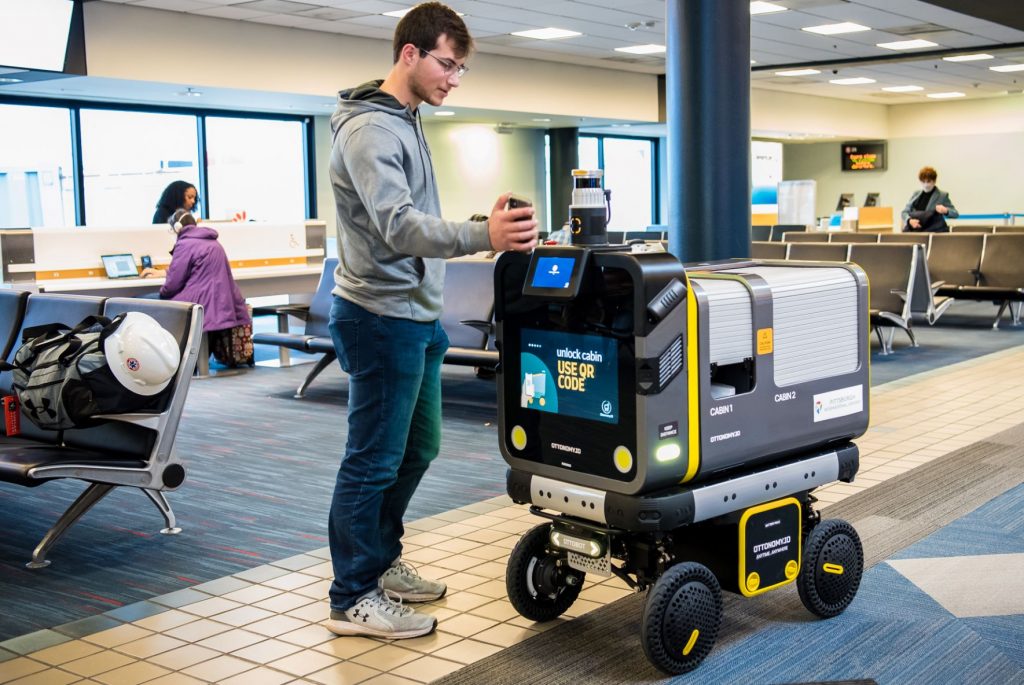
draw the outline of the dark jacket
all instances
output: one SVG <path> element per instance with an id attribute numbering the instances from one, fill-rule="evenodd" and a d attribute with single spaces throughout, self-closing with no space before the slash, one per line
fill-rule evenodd
<path id="1" fill-rule="evenodd" d="M 923 230 L 929 230 L 935 232 L 948 232 L 948 227 L 944 219 L 956 219 L 960 214 L 951 201 L 948 193 L 935 187 L 927 206 L 923 211 L 913 215 L 921 221 Z M 915 202 L 924 191 L 919 190 L 914 192 L 901 214 L 903 228 L 907 230 L 908 221 L 911 216 Z M 935 207 L 941 203 L 948 209 L 948 213 L 944 216 L 935 212 Z"/>
<path id="2" fill-rule="evenodd" d="M 160 291 L 160 298 L 198 303 L 204 307 L 204 321 L 203 328 L 206 332 L 226 329 L 252 323 L 247 306 L 232 276 L 230 265 L 224 250 L 217 240 L 218 232 L 205 226 L 192 225 L 182 229 L 171 252 L 172 259 L 167 271 L 165 282 Z"/>

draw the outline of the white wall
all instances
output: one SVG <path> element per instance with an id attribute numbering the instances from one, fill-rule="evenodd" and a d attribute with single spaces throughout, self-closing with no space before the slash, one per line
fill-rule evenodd
<path id="1" fill-rule="evenodd" d="M 441 193 L 443 217 L 453 220 L 465 220 L 475 213 L 489 215 L 498 196 L 509 191 L 528 197 L 533 201 L 538 219 L 542 223 L 547 214 L 545 202 L 546 171 L 544 167 L 544 131 L 539 129 L 516 129 L 507 134 L 499 134 L 489 125 L 446 123 L 426 125 L 424 129 L 430 147 Z M 542 225 L 539 230 L 550 230 Z"/>
<path id="2" fill-rule="evenodd" d="M 866 192 L 881 192 L 880 205 L 894 207 L 897 215 L 919 185 L 917 174 L 921 166 L 930 165 L 939 172 L 938 186 L 950 193 L 951 199 L 962 214 L 1024 212 L 1024 185 L 1020 180 L 1024 175 L 1024 98 L 1020 95 L 952 103 L 934 103 L 890 106 L 887 133 L 877 137 L 888 140 L 888 162 L 886 171 L 862 172 L 842 172 L 840 162 L 840 141 L 809 144 L 786 144 L 784 152 L 784 176 L 785 180 L 812 179 L 817 180 L 817 214 L 822 217 L 834 211 L 840 192 L 853 192 L 857 204 L 862 203 Z"/>
<path id="3" fill-rule="evenodd" d="M 889 130 L 887 105 L 811 96 L 760 89 L 751 89 L 751 128 L 757 135 L 793 133 L 821 136 L 831 135 L 854 138 L 885 138 Z"/>
<path id="4" fill-rule="evenodd" d="M 546 216 L 545 195 L 546 173 L 544 166 L 544 131 L 537 129 L 517 129 L 509 134 L 498 134 L 491 125 L 432 123 L 423 127 L 433 159 L 441 196 L 442 215 L 449 220 L 467 220 L 471 214 L 490 214 L 495 200 L 502 193 L 512 191 L 533 199 L 539 221 Z M 329 175 L 329 165 L 332 141 L 329 117 L 316 117 L 315 126 L 316 148 L 316 185 L 318 218 L 327 221 L 328 237 L 336 234 L 336 210 Z"/>

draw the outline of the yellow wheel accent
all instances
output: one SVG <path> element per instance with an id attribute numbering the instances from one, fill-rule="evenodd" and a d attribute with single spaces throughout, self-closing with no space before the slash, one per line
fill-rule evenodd
<path id="1" fill-rule="evenodd" d="M 829 563 L 825 563 L 822 568 L 824 572 L 837 575 L 841 575 L 844 573 L 844 569 L 841 565 Z"/>
<path id="2" fill-rule="evenodd" d="M 633 456 L 628 448 L 621 446 L 615 448 L 613 455 L 613 462 L 616 468 L 619 472 L 624 474 L 629 472 L 633 465 Z"/>
<path id="3" fill-rule="evenodd" d="M 798 562 L 794 560 L 791 560 L 786 564 L 785 571 L 786 578 L 791 580 L 797 576 L 799 570 L 799 566 Z"/>
<path id="4" fill-rule="evenodd" d="M 696 643 L 699 636 L 699 630 L 694 628 L 682 652 L 683 656 L 687 656 L 692 650 Z"/>
<path id="5" fill-rule="evenodd" d="M 517 425 L 512 428 L 511 435 L 511 441 L 514 447 L 518 450 L 523 450 L 527 444 L 527 435 L 525 429 Z"/>
<path id="6" fill-rule="evenodd" d="M 749 592 L 754 592 L 759 588 L 760 584 L 760 578 L 758 573 L 753 572 L 748 575 L 746 583 Z"/>

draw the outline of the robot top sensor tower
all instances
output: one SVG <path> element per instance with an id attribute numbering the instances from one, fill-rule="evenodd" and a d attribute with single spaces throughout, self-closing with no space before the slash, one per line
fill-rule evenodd
<path id="1" fill-rule="evenodd" d="M 599 176 L 574 173 L 578 191 L 570 208 L 573 246 L 538 247 L 531 255 L 505 253 L 495 266 L 495 320 L 501 363 L 498 376 L 500 451 L 509 465 L 508 495 L 550 521 L 527 533 L 512 553 L 506 578 L 510 602 L 527 618 L 550 621 L 575 601 L 586 574 L 617 575 L 636 589 L 649 589 L 641 641 L 650 661 L 669 674 L 695 669 L 714 646 L 720 621 L 722 589 L 750 597 L 795 581 L 806 608 L 820 616 L 836 616 L 852 601 L 859 584 L 864 558 L 857 533 L 846 521 L 819 521 L 812 490 L 835 481 L 852 481 L 858 469 L 858 451 L 853 442 L 868 426 L 868 294 L 865 273 L 853 264 L 738 261 L 685 266 L 668 253 L 633 253 L 629 247 L 605 244 L 606 216 Z"/>

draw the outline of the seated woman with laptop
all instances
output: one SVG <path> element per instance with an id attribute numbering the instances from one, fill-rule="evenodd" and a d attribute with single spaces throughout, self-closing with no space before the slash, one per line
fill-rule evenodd
<path id="1" fill-rule="evenodd" d="M 142 277 L 165 275 L 165 283 L 160 290 L 160 298 L 198 303 L 204 307 L 204 333 L 208 334 L 210 349 L 217 361 L 228 366 L 253 365 L 252 320 L 248 307 L 232 274 L 230 264 L 225 251 L 218 241 L 218 231 L 206 226 L 198 225 L 194 216 L 185 209 L 178 209 L 167 219 L 177 237 L 174 247 L 171 251 L 172 258 L 165 274 L 153 268 L 143 269 Z"/>

